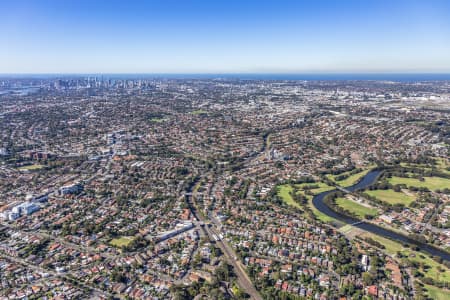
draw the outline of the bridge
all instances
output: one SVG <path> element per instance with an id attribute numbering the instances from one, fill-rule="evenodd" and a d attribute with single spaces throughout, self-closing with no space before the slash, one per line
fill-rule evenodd
<path id="1" fill-rule="evenodd" d="M 362 221 L 358 221 L 349 225 L 354 226 L 361 224 L 365 222 L 364 220 L 360 220 Z"/>
<path id="2" fill-rule="evenodd" d="M 345 188 L 337 185 L 336 186 L 335 185 L 336 189 L 341 191 L 345 193 L 352 193 L 352 192 Z"/>

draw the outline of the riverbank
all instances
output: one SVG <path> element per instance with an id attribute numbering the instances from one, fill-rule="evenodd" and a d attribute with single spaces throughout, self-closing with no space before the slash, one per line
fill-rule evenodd
<path id="1" fill-rule="evenodd" d="M 442 249 L 437 248 L 431 245 L 414 240 L 409 237 L 385 228 L 379 226 L 372 223 L 367 223 L 360 219 L 341 214 L 331 209 L 325 202 L 326 196 L 336 191 L 336 190 L 326 191 L 314 196 L 312 202 L 316 209 L 327 216 L 347 224 L 350 224 L 363 230 L 373 233 L 382 237 L 391 239 L 400 243 L 405 243 L 414 245 L 419 247 L 420 250 L 428 253 L 434 256 L 438 256 L 444 260 L 450 261 L 450 253 Z M 353 192 L 367 187 L 376 182 L 376 181 L 383 171 L 380 168 L 369 172 L 357 183 L 352 186 L 344 188 L 349 192 Z"/>

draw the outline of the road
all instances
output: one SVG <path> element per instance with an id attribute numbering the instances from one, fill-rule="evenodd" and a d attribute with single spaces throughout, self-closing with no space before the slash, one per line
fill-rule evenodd
<path id="1" fill-rule="evenodd" d="M 113 259 L 117 259 L 117 256 L 106 252 L 101 252 L 97 249 L 92 247 L 76 244 L 68 241 L 62 238 L 46 233 L 42 231 L 29 231 L 21 229 L 16 226 L 12 226 L 3 221 L 0 225 L 9 229 L 21 232 L 26 234 L 35 235 L 43 238 L 47 238 L 52 241 L 57 242 L 65 246 L 82 252 L 98 254 L 103 257 Z"/>
<path id="2" fill-rule="evenodd" d="M 256 289 L 248 275 L 242 263 L 237 257 L 236 253 L 226 240 L 220 238 L 216 243 L 222 251 L 227 260 L 233 267 L 238 279 L 237 281 L 239 286 L 253 299 L 258 300 L 263 300 L 260 294 Z M 187 200 L 192 213 L 197 220 L 202 221 L 205 225 L 203 228 L 210 241 L 215 241 L 213 234 L 218 237 L 220 232 L 216 227 L 220 229 L 220 224 L 209 212 L 207 217 L 197 213 L 196 203 L 194 203 L 195 193 L 192 196 L 192 191 L 194 186 L 193 184 L 187 194 Z M 249 164 L 253 161 L 258 159 L 262 155 L 264 154 L 269 144 L 269 137 L 270 133 L 263 136 L 263 144 L 259 152 L 255 152 L 239 164 Z M 208 174 L 205 174 L 201 177 L 208 177 Z"/>
<path id="3" fill-rule="evenodd" d="M 233 267 L 237 277 L 237 283 L 252 299 L 257 300 L 262 300 L 262 297 L 256 289 L 245 270 L 244 266 L 242 264 L 237 258 L 236 254 L 227 242 L 222 239 L 216 241 L 213 236 L 213 234 L 217 236 L 220 234 L 214 228 L 214 219 L 209 217 L 205 217 L 201 214 L 198 214 L 196 206 L 193 200 L 192 190 L 195 185 L 194 183 L 186 194 L 188 204 L 191 211 L 195 219 L 199 221 L 204 223 L 204 226 L 201 226 L 209 240 L 216 243 L 224 254 L 224 256 L 229 264 L 231 264 Z M 207 223 L 211 223 L 210 228 Z"/>
<path id="4" fill-rule="evenodd" d="M 47 238 L 52 241 L 57 242 L 67 247 L 86 253 L 92 254 L 96 254 L 100 255 L 103 259 L 108 260 L 113 262 L 117 262 L 121 257 L 121 256 L 103 251 L 102 253 L 97 249 L 92 247 L 76 244 L 68 241 L 62 238 L 57 237 L 41 231 L 31 232 L 4 223 L 0 223 L 0 227 L 1 226 L 17 231 L 27 234 L 30 234 L 39 236 L 42 238 Z M 153 270 L 149 269 L 148 268 L 147 272 L 152 275 L 167 281 L 172 281 L 178 284 L 185 282 L 181 280 L 176 280 L 166 274 Z M 133 252 L 135 253 L 130 253 L 131 256 L 138 252 Z"/>
<path id="5" fill-rule="evenodd" d="M 13 261 L 18 264 L 20 264 L 35 271 L 42 273 L 46 273 L 51 275 L 55 277 L 62 278 L 70 282 L 75 281 L 77 282 L 77 284 L 87 289 L 97 293 L 105 297 L 117 297 L 117 295 L 114 295 L 106 291 L 98 289 L 99 288 L 94 287 L 74 278 L 67 276 L 68 275 L 58 273 L 52 270 L 45 269 L 39 266 L 34 265 L 30 263 L 30 262 L 23 259 L 7 255 L 3 255 L 0 251 L 0 255 L 1 255 L 9 260 Z"/>
<path id="6" fill-rule="evenodd" d="M 219 239 L 216 243 L 222 251 L 230 264 L 233 266 L 237 276 L 238 276 L 238 281 L 240 286 L 245 289 L 245 290 L 253 299 L 262 300 L 262 298 L 259 293 L 256 289 L 248 275 L 245 268 L 241 262 L 237 257 L 235 252 L 228 243 L 228 242 L 223 239 Z M 213 227 L 205 227 L 207 232 L 211 238 L 213 233 L 217 236 L 220 234 Z"/>

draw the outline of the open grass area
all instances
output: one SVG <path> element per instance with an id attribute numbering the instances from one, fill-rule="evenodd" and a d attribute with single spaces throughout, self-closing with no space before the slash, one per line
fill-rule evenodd
<path id="1" fill-rule="evenodd" d="M 424 170 L 430 171 L 434 168 L 438 170 L 438 171 L 446 174 L 450 174 L 450 170 L 447 169 L 450 167 L 450 162 L 448 159 L 440 157 L 434 157 L 435 163 L 434 165 L 428 164 L 404 163 L 406 162 L 399 163 L 402 167 L 406 167 L 417 168 Z"/>
<path id="2" fill-rule="evenodd" d="M 161 123 L 167 120 L 166 118 L 158 118 L 154 117 L 156 118 L 151 118 L 150 121 L 153 122 L 157 123 Z"/>
<path id="3" fill-rule="evenodd" d="M 438 263 L 425 254 L 420 253 L 410 250 L 405 250 L 401 253 L 405 255 L 410 255 L 409 260 L 417 262 L 420 264 L 423 264 L 429 267 L 424 269 L 420 269 L 421 272 L 425 274 L 426 277 L 429 277 L 437 281 L 450 282 L 450 270 L 442 264 Z M 413 258 L 410 254 L 416 255 Z"/>
<path id="4" fill-rule="evenodd" d="M 399 164 L 401 165 L 399 166 L 413 168 L 417 168 L 426 170 L 430 170 L 432 169 L 431 165 L 425 164 L 408 163 L 403 162 Z"/>
<path id="5" fill-rule="evenodd" d="M 364 192 L 371 196 L 372 196 L 382 201 L 393 205 L 396 204 L 402 204 L 406 206 L 410 206 L 408 205 L 415 200 L 415 198 L 402 192 L 396 192 L 391 189 L 387 189 L 389 190 L 368 190 Z"/>
<path id="6" fill-rule="evenodd" d="M 290 193 L 294 190 L 293 189 L 291 185 L 287 184 L 283 185 L 281 185 L 277 187 L 277 195 L 287 204 L 298 208 L 302 208 L 301 207 L 298 203 L 294 201 Z"/>
<path id="7" fill-rule="evenodd" d="M 38 164 L 32 164 L 34 165 L 29 165 L 17 168 L 19 169 L 17 170 L 24 171 L 29 170 L 27 171 L 38 170 L 44 168 L 45 166 Z"/>
<path id="8" fill-rule="evenodd" d="M 336 200 L 336 204 L 349 212 L 354 214 L 358 217 L 363 219 L 367 216 L 375 216 L 379 213 L 378 212 L 375 208 L 371 208 L 360 204 L 352 200 L 345 198 L 337 198 Z"/>
<path id="9" fill-rule="evenodd" d="M 312 203 L 312 195 L 305 195 L 304 190 L 301 189 L 304 187 L 314 185 L 310 183 L 305 184 L 300 184 L 295 186 L 300 189 L 299 193 L 305 196 L 308 200 L 307 205 L 311 210 L 316 217 L 323 222 L 330 222 L 335 220 L 322 213 L 316 209 Z M 301 209 L 301 205 L 294 201 L 290 193 L 293 191 L 292 185 L 286 184 L 285 185 L 281 185 L 277 187 L 277 195 L 287 204 Z M 322 183 L 318 183 L 319 187 L 317 190 L 327 188 L 332 189 L 334 188 Z"/>
<path id="10" fill-rule="evenodd" d="M 429 170 L 433 167 L 437 169 L 442 172 L 446 173 L 450 172 L 446 169 L 450 166 L 450 160 L 442 157 L 433 157 L 434 161 L 435 159 L 435 163 L 434 165 L 430 164 L 422 164 L 410 163 L 404 162 L 400 163 L 400 166 L 405 167 L 417 168 L 422 169 Z"/>
<path id="11" fill-rule="evenodd" d="M 340 232 L 344 234 L 348 233 L 354 229 L 354 227 L 352 225 L 348 224 L 345 225 L 340 228 L 339 229 Z"/>
<path id="12" fill-rule="evenodd" d="M 121 248 L 125 246 L 128 246 L 134 239 L 133 237 L 123 236 L 124 237 L 116 238 L 110 241 L 110 244 L 116 247 Z"/>
<path id="13" fill-rule="evenodd" d="M 299 192 L 303 194 L 305 190 L 310 190 L 312 194 L 316 195 L 323 192 L 335 189 L 335 187 L 331 186 L 328 185 L 322 182 L 319 182 L 315 183 L 305 183 L 294 185 L 300 190 Z"/>
<path id="14" fill-rule="evenodd" d="M 340 176 L 350 174 L 351 171 L 345 172 L 337 175 L 333 175 L 331 174 L 327 175 L 327 178 L 333 181 L 337 184 L 343 187 L 347 187 L 355 184 L 373 168 L 375 166 L 371 166 L 366 169 L 360 172 L 354 174 L 344 179 L 339 181 L 336 179 Z"/>
<path id="15" fill-rule="evenodd" d="M 425 287 L 427 291 L 428 297 L 435 300 L 446 300 L 450 299 L 450 290 L 446 290 L 442 289 L 429 285 L 425 285 Z"/>
<path id="16" fill-rule="evenodd" d="M 397 252 L 402 250 L 403 248 L 402 244 L 399 243 L 391 240 L 387 238 L 382 237 L 372 233 L 365 231 L 361 236 L 362 238 L 369 237 L 385 246 L 385 251 L 391 255 L 395 255 Z"/>
<path id="17" fill-rule="evenodd" d="M 347 178 L 343 180 L 339 181 L 336 181 L 337 184 L 343 187 L 347 187 L 355 184 L 371 170 L 369 169 L 367 169 L 355 174 L 351 175 Z"/>
<path id="18" fill-rule="evenodd" d="M 207 111 L 200 109 L 198 110 L 192 111 L 191 114 L 196 115 L 207 114 Z"/>
<path id="19" fill-rule="evenodd" d="M 427 267 L 418 271 L 422 272 L 425 276 L 439 281 L 450 282 L 450 270 L 442 264 L 440 264 L 435 261 L 426 254 L 420 252 L 414 251 L 408 248 L 404 248 L 402 244 L 380 236 L 368 232 L 362 233 L 362 237 L 369 237 L 377 241 L 386 247 L 385 251 L 391 255 L 395 255 L 399 252 L 410 260 L 418 263 Z"/>
<path id="20" fill-rule="evenodd" d="M 320 188 L 311 189 L 311 192 L 315 195 L 319 194 L 323 192 L 335 189 L 335 187 L 326 185 L 326 184 L 321 183 L 321 185 L 324 185 L 319 187 Z"/>
<path id="21" fill-rule="evenodd" d="M 436 165 L 437 169 L 441 172 L 443 173 L 450 174 L 450 170 L 447 169 L 450 168 L 450 160 L 445 158 L 437 157 L 436 159 L 435 157 Z"/>
<path id="22" fill-rule="evenodd" d="M 305 191 L 308 190 L 314 195 L 316 195 L 322 192 L 335 189 L 335 188 L 326 184 L 322 182 L 318 182 L 314 183 L 305 183 L 296 185 L 296 189 L 297 187 L 299 189 L 298 193 L 304 195 L 308 200 L 308 206 L 311 210 L 317 219 L 321 220 L 323 222 L 330 222 L 334 221 L 334 219 L 324 214 L 315 208 L 313 204 L 312 205 L 312 200 L 313 196 L 311 195 L 306 194 Z"/>
<path id="23" fill-rule="evenodd" d="M 450 186 L 450 179 L 439 177 L 424 177 L 424 181 L 419 181 L 421 180 L 413 178 L 391 177 L 393 178 L 389 178 L 389 183 L 394 184 L 392 185 L 400 184 L 404 184 L 409 187 L 425 187 L 433 191 L 440 189 L 449 188 Z"/>

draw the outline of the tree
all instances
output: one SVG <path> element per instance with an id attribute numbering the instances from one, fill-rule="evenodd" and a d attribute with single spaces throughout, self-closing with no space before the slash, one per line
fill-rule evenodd
<path id="1" fill-rule="evenodd" d="M 371 285 L 373 284 L 374 280 L 373 275 L 368 272 L 364 272 L 362 275 L 362 279 L 364 283 L 366 286 Z"/>

